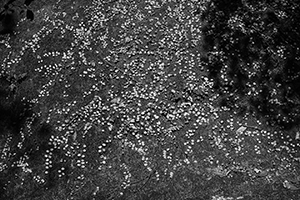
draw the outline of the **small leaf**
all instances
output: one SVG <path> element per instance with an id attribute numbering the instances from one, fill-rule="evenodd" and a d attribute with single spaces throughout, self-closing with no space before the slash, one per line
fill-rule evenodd
<path id="1" fill-rule="evenodd" d="M 242 134 L 247 128 L 242 126 L 235 132 L 238 134 Z"/>
<path id="2" fill-rule="evenodd" d="M 26 14 L 26 18 L 31 20 L 31 22 L 34 18 L 34 15 L 32 11 L 31 10 L 27 10 Z"/>
<path id="3" fill-rule="evenodd" d="M 24 4 L 27 6 L 28 6 L 34 1 L 32 0 L 25 0 Z"/>
<path id="4" fill-rule="evenodd" d="M 24 74 L 19 75 L 16 79 L 18 83 L 21 83 L 26 80 L 28 76 L 27 73 L 22 73 Z"/>
<path id="5" fill-rule="evenodd" d="M 286 179 L 283 183 L 283 186 L 288 189 L 293 190 L 299 190 L 300 188 L 297 187 L 288 181 Z"/>
<path id="6" fill-rule="evenodd" d="M 75 132 L 72 136 L 74 141 L 75 141 L 77 137 L 77 133 Z"/>
<path id="7" fill-rule="evenodd" d="M 296 132 L 295 140 L 300 140 L 300 132 Z"/>

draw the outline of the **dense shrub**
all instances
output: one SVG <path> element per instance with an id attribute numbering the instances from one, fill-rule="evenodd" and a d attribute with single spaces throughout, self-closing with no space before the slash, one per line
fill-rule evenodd
<path id="1" fill-rule="evenodd" d="M 214 81 L 214 87 L 221 95 L 221 104 L 238 110 L 251 111 L 267 119 L 270 124 L 277 125 L 287 130 L 298 124 L 300 117 L 300 84 L 300 53 L 299 49 L 300 19 L 299 3 L 290 1 L 242 1 L 240 0 L 228 1 L 213 0 L 208 3 L 206 11 L 203 13 L 202 18 L 205 22 L 203 30 L 203 49 L 204 53 L 202 59 L 204 65 L 206 65 L 210 76 Z"/>

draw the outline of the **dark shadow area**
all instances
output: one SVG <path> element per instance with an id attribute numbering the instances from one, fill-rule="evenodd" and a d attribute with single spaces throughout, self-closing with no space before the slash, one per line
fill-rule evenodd
<path id="1" fill-rule="evenodd" d="M 300 142 L 296 139 L 296 135 L 300 120 L 300 3 L 290 1 L 285 3 L 270 1 L 242 1 L 238 0 L 230 1 L 230 7 L 227 1 L 211 0 L 201 17 L 205 24 L 202 31 L 203 37 L 203 51 L 202 62 L 208 70 L 209 76 L 213 81 L 215 91 L 220 94 L 219 105 L 230 108 L 242 116 L 249 113 L 264 121 L 268 125 L 279 130 L 280 134 L 276 135 L 279 144 L 289 147 L 289 154 L 295 156 L 299 156 Z"/>
<path id="2" fill-rule="evenodd" d="M 35 0 L 25 0 L 22 2 L 15 0 L 8 0 L 4 3 L 3 8 L 0 8 L 0 35 L 3 35 L 8 34 L 11 36 L 13 35 L 22 16 L 25 16 L 27 20 L 28 19 L 32 21 L 34 18 L 34 13 L 29 8 L 30 4 Z"/>
<path id="3" fill-rule="evenodd" d="M 66 156 L 63 151 L 54 147 L 50 142 L 50 136 L 55 134 L 55 128 L 41 119 L 32 111 L 33 104 L 26 100 L 26 97 L 20 96 L 17 91 L 18 84 L 23 82 L 18 79 L 5 75 L 0 75 L 0 142 L 1 146 L 0 187 L 0 199 L 14 199 L 17 197 L 25 195 L 29 198 L 33 195 L 42 195 L 43 191 L 56 187 L 63 179 L 58 177 L 57 170 L 64 166 L 66 175 L 64 178 L 66 181 L 70 163 L 60 161 Z M 33 177 L 36 173 L 41 173 L 35 170 L 45 168 L 45 156 L 50 149 L 54 149 L 52 152 L 53 162 L 53 166 L 49 169 L 49 173 L 45 183 L 39 186 L 34 182 Z M 32 169 L 32 172 L 26 174 L 22 168 L 21 163 L 28 163 L 28 169 Z M 20 187 L 23 181 L 24 186 Z"/>
<path id="4" fill-rule="evenodd" d="M 300 43 L 300 14 L 299 10 L 300 4 L 291 2 L 283 5 L 279 3 L 258 1 L 253 3 L 236 0 L 229 3 L 233 5 L 228 7 L 228 1 L 211 1 L 202 17 L 206 24 L 203 28 L 203 47 L 204 53 L 202 59 L 203 64 L 208 68 L 209 76 L 214 82 L 214 89 L 221 94 L 220 105 L 236 109 L 243 114 L 247 111 L 256 113 L 259 117 L 263 117 L 272 125 L 280 126 L 283 130 L 290 130 L 299 124 L 300 120 L 300 53 L 299 49 Z M 245 100 L 248 101 L 241 106 L 240 102 Z M 279 14 L 284 12 L 286 16 Z"/>

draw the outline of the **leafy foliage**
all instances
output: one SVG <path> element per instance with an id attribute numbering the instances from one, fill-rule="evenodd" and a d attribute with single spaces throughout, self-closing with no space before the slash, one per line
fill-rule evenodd
<path id="1" fill-rule="evenodd" d="M 28 165 L 32 169 L 39 169 L 43 164 L 44 156 L 48 150 L 54 147 L 49 142 L 49 137 L 53 134 L 54 130 L 51 125 L 44 122 L 42 123 L 38 119 L 36 114 L 32 111 L 32 103 L 26 101 L 13 90 L 12 89 L 11 85 L 18 84 L 18 81 L 25 78 L 24 73 L 20 76 L 11 77 L 1 74 L 0 81 L 0 140 L 2 155 L 0 161 L 0 199 L 13 199 L 13 195 L 19 195 L 28 193 L 32 190 L 27 191 L 24 189 L 18 189 L 24 180 L 32 180 L 30 173 L 27 176 L 22 165 Z M 63 157 L 63 154 L 58 150 L 52 154 L 57 157 L 57 161 L 53 163 L 53 167 L 50 172 L 45 187 L 54 186 L 57 182 L 57 167 L 64 166 L 67 170 L 67 165 L 58 161 Z M 32 130 L 28 130 L 28 126 L 31 121 Z M 37 172 L 33 170 L 33 174 Z"/>
<path id="2" fill-rule="evenodd" d="M 265 117 L 267 121 L 274 125 L 276 124 L 285 129 L 290 129 L 299 122 L 300 116 L 300 64 L 299 39 L 300 23 L 299 3 L 288 1 L 245 1 L 237 0 L 231 1 L 221 0 L 213 0 L 208 3 L 207 8 L 201 17 L 205 23 L 203 30 L 203 49 L 205 53 L 201 60 L 207 67 L 210 76 L 214 81 L 214 87 L 221 95 L 223 105 L 233 108 L 239 108 L 238 110 L 242 112 L 246 111 L 252 111 Z"/>
<path id="3" fill-rule="evenodd" d="M 14 4 L 14 2 L 17 0 L 9 0 L 9 1 L 5 3 L 3 8 L 4 8 L 0 13 L 0 19 L 1 23 L 0 30 L 0 35 L 7 34 L 13 34 L 14 31 L 17 25 L 19 19 L 19 15 L 20 15 L 26 11 L 26 18 L 32 21 L 34 19 L 34 15 L 33 11 L 28 9 L 27 7 L 34 1 L 32 0 L 25 0 L 23 8 L 18 2 L 18 4 Z M 24 7 L 25 5 L 25 9 Z M 18 11 L 19 9 L 19 13 Z"/>

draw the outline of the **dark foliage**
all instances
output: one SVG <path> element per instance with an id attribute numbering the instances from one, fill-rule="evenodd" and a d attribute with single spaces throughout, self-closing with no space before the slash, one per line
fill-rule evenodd
<path id="1" fill-rule="evenodd" d="M 0 35 L 8 34 L 12 35 L 13 34 L 15 30 L 20 17 L 19 16 L 26 11 L 26 18 L 32 21 L 34 19 L 34 15 L 33 11 L 27 8 L 33 1 L 34 0 L 26 0 L 24 1 L 24 5 L 23 7 L 19 4 L 21 3 L 15 4 L 16 0 L 9 0 L 4 6 L 2 11 L 0 13 L 0 20 L 1 24 L 0 29 Z M 20 10 L 18 13 L 17 10 Z"/>
<path id="2" fill-rule="evenodd" d="M 32 21 L 34 18 L 34 14 L 31 10 L 27 10 L 26 13 L 26 18 Z"/>
<path id="3" fill-rule="evenodd" d="M 221 105 L 233 108 L 243 112 L 248 111 L 256 113 L 259 116 L 263 116 L 271 125 L 277 125 L 285 130 L 289 130 L 298 124 L 300 120 L 300 53 L 299 49 L 300 43 L 300 5 L 298 2 L 274 1 L 247 1 L 235 0 L 231 1 L 223 0 L 213 0 L 208 3 L 207 8 L 202 17 L 206 24 L 203 29 L 203 47 L 204 53 L 202 59 L 203 63 L 207 66 L 210 78 L 214 80 L 214 89 L 220 93 L 222 98 L 220 101 Z"/>
<path id="4" fill-rule="evenodd" d="M 0 100 L 0 140 L 3 141 L 8 140 L 6 139 L 11 138 L 9 145 L 11 155 L 6 157 L 2 160 L 7 166 L 7 168 L 1 172 L 0 180 L 1 184 L 1 199 L 11 199 L 11 198 L 6 191 L 14 182 L 16 175 L 18 172 L 18 167 L 15 166 L 15 162 L 17 162 L 24 154 L 24 150 L 27 150 L 31 147 L 26 147 L 23 149 L 19 149 L 17 146 L 22 138 L 20 131 L 24 124 L 26 119 L 32 116 L 32 112 L 30 110 L 31 105 L 20 98 L 16 97 L 14 93 L 11 91 L 10 86 L 12 83 L 7 76 L 1 76 L 0 79 L 1 84 L 0 89 L 1 93 Z M 8 182 L 10 185 L 8 186 Z"/>
<path id="5" fill-rule="evenodd" d="M 49 123 L 41 122 L 32 110 L 33 105 L 24 99 L 27 99 L 20 96 L 11 89 L 11 84 L 18 84 L 17 80 L 26 78 L 23 74 L 21 77 L 10 77 L 3 74 L 0 78 L 0 140 L 1 144 L 5 143 L 9 145 L 7 150 L 8 154 L 1 156 L 1 162 L 7 166 L 0 170 L 0 199 L 15 199 L 12 197 L 27 193 L 36 192 L 32 191 L 27 191 L 24 189 L 17 189 L 21 181 L 20 174 L 22 174 L 22 168 L 16 164 L 21 160 L 27 158 L 28 167 L 39 168 L 44 162 L 44 156 L 47 150 L 53 149 L 54 147 L 49 141 L 49 139 L 54 132 L 53 128 Z M 61 158 L 66 158 L 61 150 L 55 150 L 53 153 L 53 166 L 50 170 L 47 185 L 47 187 L 54 187 L 59 180 L 57 172 L 57 169 L 64 167 L 66 175 L 70 165 L 65 162 L 60 162 Z M 26 128 L 29 122 L 32 122 L 31 126 L 32 128 L 30 133 Z M 32 177 L 28 174 L 29 181 L 32 181 Z"/>
<path id="6" fill-rule="evenodd" d="M 35 0 L 25 0 L 24 4 L 27 6 L 28 6 Z"/>
<path id="7" fill-rule="evenodd" d="M 41 124 L 36 133 L 36 134 L 39 138 L 44 139 L 42 140 L 48 139 L 51 134 L 52 133 L 53 133 L 52 127 L 51 125 L 47 123 L 42 123 L 44 124 Z"/>
<path id="8" fill-rule="evenodd" d="M 17 19 L 17 14 L 13 9 L 11 10 L 7 10 L 7 11 L 0 14 L 1 25 L 0 34 L 13 34 L 13 32 L 15 29 L 17 25 L 18 20 Z"/>
<path id="9" fill-rule="evenodd" d="M 7 129 L 11 130 L 11 133 L 16 136 L 19 134 L 20 130 L 24 123 L 26 119 L 32 116 L 32 112 L 31 109 L 32 105 L 29 103 L 25 101 L 20 97 L 16 97 L 14 91 L 11 86 L 12 86 L 14 82 L 8 81 L 11 80 L 6 77 L 2 76 L 0 79 L 1 86 L 0 87 L 0 113 L 1 135 L 4 134 L 4 130 Z"/>

